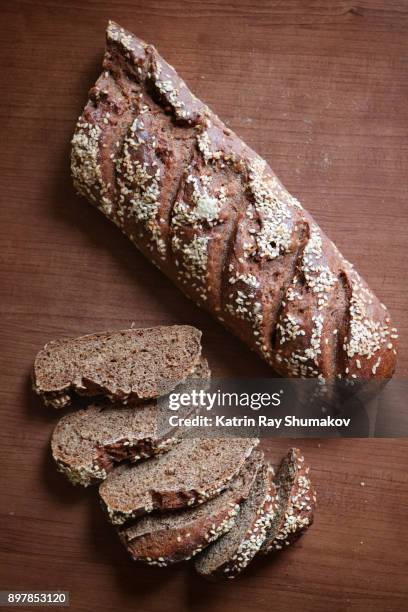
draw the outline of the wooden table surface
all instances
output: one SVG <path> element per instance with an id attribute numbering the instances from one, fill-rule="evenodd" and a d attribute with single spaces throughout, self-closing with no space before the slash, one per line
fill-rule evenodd
<path id="1" fill-rule="evenodd" d="M 1 0 L 1 208 L 1 298 L 0 589 L 70 590 L 72 611 L 207 611 L 397 612 L 408 610 L 408 476 L 408 440 L 307 440 L 301 444 L 311 464 L 320 502 L 315 524 L 305 538 L 279 558 L 260 561 L 239 581 L 216 585 L 204 583 L 187 567 L 158 570 L 132 565 L 103 517 L 93 490 L 75 490 L 53 469 L 47 440 L 57 419 L 30 393 L 29 372 L 36 351 L 49 339 L 110 328 L 190 322 L 204 331 L 206 353 L 215 374 L 229 376 L 269 376 L 268 368 L 215 322 L 189 302 L 127 242 L 111 224 L 72 191 L 69 173 L 69 142 L 77 118 L 100 68 L 106 23 L 110 17 L 155 45 L 201 98 L 269 162 L 292 193 L 298 196 L 344 253 L 356 265 L 391 310 L 402 336 L 397 377 L 407 377 L 408 279 L 406 181 L 408 174 L 408 0 L 165 1 Z M 267 443 L 270 458 L 276 462 L 291 441 L 281 440 Z"/>

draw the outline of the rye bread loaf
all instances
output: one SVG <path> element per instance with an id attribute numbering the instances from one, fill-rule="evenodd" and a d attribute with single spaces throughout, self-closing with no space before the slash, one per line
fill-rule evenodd
<path id="1" fill-rule="evenodd" d="M 174 510 L 198 505 L 220 494 L 240 471 L 259 440 L 255 438 L 223 438 L 193 439 L 183 438 L 180 443 L 168 451 L 165 455 L 152 458 L 135 465 L 122 465 L 114 469 L 100 486 L 99 491 L 102 504 L 112 523 L 119 525 L 129 520 L 154 511 Z"/>
<path id="2" fill-rule="evenodd" d="M 273 481 L 273 471 L 270 466 L 264 465 L 258 473 L 249 496 L 241 506 L 237 516 L 235 524 L 230 531 L 205 550 L 197 559 L 195 563 L 196 570 L 205 577 L 226 577 L 231 579 L 237 576 L 242 570 L 246 568 L 259 550 L 263 543 L 267 532 L 277 508 L 276 491 Z"/>
<path id="3" fill-rule="evenodd" d="M 128 460 L 132 462 L 165 452 L 174 444 L 179 442 L 180 438 L 174 428 L 166 427 L 168 410 L 165 403 L 158 403 L 154 400 L 141 404 L 134 401 L 126 406 L 107 403 L 95 405 L 76 411 L 61 418 L 54 430 L 51 440 L 52 453 L 59 470 L 66 475 L 72 483 L 86 486 L 104 480 L 115 464 Z M 194 381 L 194 375 L 199 377 L 200 381 L 205 378 L 209 379 L 210 374 L 206 360 L 201 358 L 200 365 L 187 380 Z"/>
<path id="4" fill-rule="evenodd" d="M 110 21 L 102 73 L 89 94 L 89 99 L 78 122 L 72 142 L 71 168 L 75 186 L 126 234 L 140 250 L 171 278 L 187 295 L 212 313 L 283 376 L 333 378 L 388 378 L 395 368 L 397 334 L 386 308 L 294 197 L 289 194 L 263 159 L 248 147 L 204 104 L 193 95 L 171 66 L 164 61 L 155 48 Z"/>
<path id="5" fill-rule="evenodd" d="M 304 457 L 299 449 L 293 447 L 282 461 L 275 478 L 275 485 L 277 489 L 278 508 L 274 518 L 267 532 L 265 540 L 260 550 L 262 554 L 281 550 L 293 543 L 312 525 L 316 500 L 316 493 L 310 479 L 310 468 L 305 463 Z"/>
<path id="6" fill-rule="evenodd" d="M 186 380 L 187 376 L 192 373 L 200 360 L 201 350 L 201 332 L 195 328 L 187 325 L 174 325 L 174 326 L 139 329 L 133 328 L 124 330 L 92 334 L 76 338 L 62 339 L 50 342 L 37 354 L 34 365 L 33 380 L 34 390 L 43 397 L 45 403 L 57 408 L 69 405 L 76 394 L 95 396 L 103 395 L 114 401 L 123 403 L 130 399 L 139 400 L 148 400 L 164 395 Z"/>
<path id="7" fill-rule="evenodd" d="M 263 453 L 255 449 L 243 466 L 239 474 L 233 478 L 227 488 L 216 497 L 199 506 L 183 510 L 164 513 L 155 513 L 141 518 L 133 525 L 118 530 L 120 538 L 134 560 L 145 562 L 150 565 L 165 566 L 190 559 L 227 532 L 234 526 L 240 503 L 248 497 L 250 490 L 263 461 Z"/>

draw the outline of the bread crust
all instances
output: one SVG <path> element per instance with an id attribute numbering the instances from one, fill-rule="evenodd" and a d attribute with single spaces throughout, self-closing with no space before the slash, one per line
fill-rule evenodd
<path id="1" fill-rule="evenodd" d="M 239 504 L 232 504 L 230 508 L 225 508 L 214 516 L 204 516 L 194 524 L 194 528 L 182 528 L 171 534 L 166 530 L 157 533 L 154 539 L 150 533 L 139 537 L 137 542 L 129 540 L 123 531 L 120 535 L 121 539 L 135 561 L 141 561 L 149 565 L 165 567 L 171 564 L 188 560 L 198 554 L 211 543 L 229 531 L 235 523 L 236 516 L 239 510 Z"/>
<path id="2" fill-rule="evenodd" d="M 283 460 L 276 476 L 276 482 L 280 477 L 280 472 L 285 465 L 289 465 L 291 484 L 286 504 L 279 503 L 279 509 L 276 513 L 276 517 L 268 532 L 260 551 L 261 554 L 281 551 L 293 543 L 313 524 L 316 501 L 316 492 L 310 480 L 310 468 L 305 462 L 304 456 L 298 448 L 291 448 Z M 277 485 L 278 501 L 281 494 L 279 485 Z"/>
<path id="3" fill-rule="evenodd" d="M 153 263 L 166 273 L 185 294 L 213 314 L 283 376 L 352 379 L 390 378 L 395 368 L 398 335 L 387 310 L 296 199 L 289 194 L 266 163 L 228 128 L 210 109 L 193 95 L 171 66 L 166 63 L 154 48 L 111 21 L 108 27 L 104 71 L 94 87 L 73 137 L 71 163 L 75 187 L 117 225 Z"/>

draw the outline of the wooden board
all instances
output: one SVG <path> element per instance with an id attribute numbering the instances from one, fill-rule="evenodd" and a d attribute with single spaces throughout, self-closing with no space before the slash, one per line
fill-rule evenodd
<path id="1" fill-rule="evenodd" d="M 71 591 L 71 609 L 79 612 L 129 610 L 146 612 L 196 610 L 214 611 L 394 612 L 408 609 L 407 561 L 408 440 L 308 440 L 301 444 L 312 467 L 320 502 L 315 525 L 305 538 L 280 558 L 260 561 L 239 581 L 218 585 L 204 583 L 186 566 L 161 571 L 132 565 L 106 523 L 93 492 L 73 489 L 56 472 L 49 457 L 48 440 L 57 417 L 42 407 L 30 391 L 29 372 L 36 351 L 50 338 L 136 324 L 142 326 L 181 322 L 195 324 L 204 331 L 206 351 L 215 374 L 229 376 L 269 376 L 268 368 L 209 317 L 186 300 L 106 220 L 73 192 L 69 175 L 69 141 L 88 89 L 98 75 L 107 20 L 111 17 L 156 46 L 207 103 L 269 161 L 284 183 L 307 207 L 390 308 L 401 332 L 401 349 L 397 376 L 407 377 L 408 271 L 406 181 L 408 175 L 407 108 L 408 0 L 373 0 L 199 1 L 163 0 L 145 1 L 2 1 L 1 6 L 1 207 L 1 412 L 0 589 L 63 589 Z M 283 439 L 267 444 L 271 459 L 277 461 L 291 442 Z"/>

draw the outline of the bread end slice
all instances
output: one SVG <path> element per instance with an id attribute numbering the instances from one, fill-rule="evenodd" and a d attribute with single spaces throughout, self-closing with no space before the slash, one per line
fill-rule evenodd
<path id="1" fill-rule="evenodd" d="M 260 551 L 261 554 L 280 551 L 296 541 L 313 523 L 316 500 L 316 492 L 310 480 L 310 467 L 305 463 L 304 456 L 298 448 L 292 448 L 283 459 L 276 475 L 275 482 L 278 494 L 279 508 L 269 529 L 264 543 Z"/>

